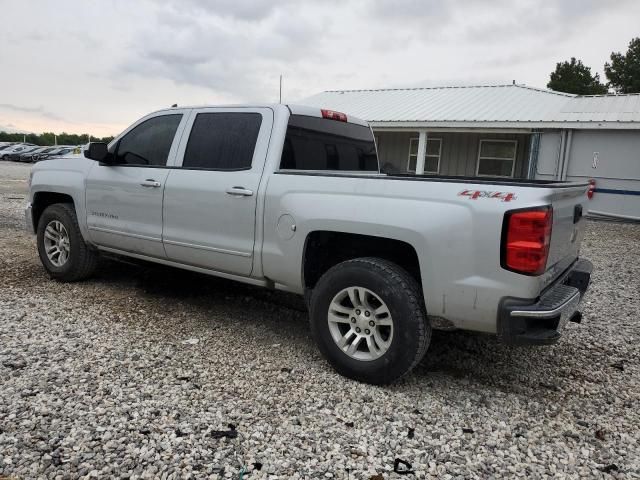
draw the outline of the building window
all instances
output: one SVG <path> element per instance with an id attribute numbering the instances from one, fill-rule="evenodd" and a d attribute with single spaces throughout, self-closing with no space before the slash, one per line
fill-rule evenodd
<path id="1" fill-rule="evenodd" d="M 517 140 L 480 140 L 480 144 L 478 156 L 477 170 L 476 172 L 477 176 L 508 177 L 513 177 L 517 150 Z"/>
<path id="2" fill-rule="evenodd" d="M 424 173 L 431 174 L 439 174 L 439 169 L 442 145 L 442 139 L 438 138 L 427 138 L 425 154 Z M 407 172 L 416 172 L 419 138 L 410 138 L 409 154 L 407 168 Z"/>

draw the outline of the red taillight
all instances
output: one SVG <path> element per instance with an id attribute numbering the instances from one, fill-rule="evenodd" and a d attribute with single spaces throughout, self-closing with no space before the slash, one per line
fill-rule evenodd
<path id="1" fill-rule="evenodd" d="M 589 186 L 587 192 L 587 196 L 590 201 L 593 197 L 595 192 L 595 183 L 596 183 L 594 179 L 590 179 L 589 182 Z"/>
<path id="2" fill-rule="evenodd" d="M 329 119 L 343 122 L 347 122 L 347 117 L 344 113 L 326 109 L 321 109 L 322 117 L 326 119 Z"/>
<path id="3" fill-rule="evenodd" d="M 549 250 L 553 219 L 553 212 L 551 206 L 529 210 L 508 212 L 505 219 L 506 225 L 506 234 L 504 238 L 503 255 L 503 267 L 516 272 L 531 275 L 540 275 L 545 271 Z"/>

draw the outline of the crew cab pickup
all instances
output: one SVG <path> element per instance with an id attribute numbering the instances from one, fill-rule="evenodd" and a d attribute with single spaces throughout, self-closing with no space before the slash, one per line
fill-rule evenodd
<path id="1" fill-rule="evenodd" d="M 582 214 L 588 184 L 485 178 L 389 175 L 380 171 L 373 134 L 367 123 L 339 112 L 308 107 L 280 105 L 176 108 L 157 111 L 139 120 L 108 144 L 91 142 L 82 157 L 47 160 L 33 166 L 26 217 L 29 228 L 36 234 L 39 256 L 50 277 L 62 281 L 77 281 L 92 275 L 101 252 L 123 255 L 303 295 L 310 310 L 310 329 L 321 351 L 338 372 L 358 380 L 377 384 L 390 383 L 410 371 L 425 356 L 433 328 L 461 329 L 496 334 L 507 343 L 548 344 L 557 341 L 568 320 L 580 321 L 579 304 L 589 284 L 592 266 L 578 255 L 586 224 Z"/>

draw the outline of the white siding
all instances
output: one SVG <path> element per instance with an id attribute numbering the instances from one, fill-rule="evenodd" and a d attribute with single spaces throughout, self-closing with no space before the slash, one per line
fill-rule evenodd
<path id="1" fill-rule="evenodd" d="M 596 189 L 626 191 L 628 194 L 596 192 L 592 200 L 586 202 L 587 208 L 592 211 L 640 218 L 640 159 L 640 132 L 635 131 L 600 131 L 596 132 L 574 131 L 567 173 L 567 180 L 573 180 L 582 181 L 595 178 L 596 184 Z M 598 158 L 594 169 L 594 152 L 598 152 Z M 628 192 L 637 192 L 634 196 Z"/>
<path id="2" fill-rule="evenodd" d="M 526 175 L 530 138 L 529 134 L 481 133 L 468 133 L 428 132 L 428 138 L 438 138 L 442 140 L 440 167 L 439 175 L 475 176 L 480 140 L 517 140 L 518 145 L 514 177 L 520 178 Z M 383 167 L 387 164 L 393 165 L 398 171 L 406 173 L 410 139 L 419 137 L 417 132 L 396 132 L 382 131 L 375 133 L 379 140 L 378 149 L 380 162 Z"/>

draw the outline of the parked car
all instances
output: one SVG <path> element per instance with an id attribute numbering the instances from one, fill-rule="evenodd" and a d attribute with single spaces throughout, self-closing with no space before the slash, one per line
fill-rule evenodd
<path id="1" fill-rule="evenodd" d="M 74 147 L 68 146 L 60 146 L 58 147 L 54 147 L 54 149 L 46 153 L 37 154 L 33 159 L 33 162 L 38 162 L 44 160 L 46 160 L 60 156 L 66 155 L 72 152 Z"/>
<path id="2" fill-rule="evenodd" d="M 29 146 L 23 149 L 12 153 L 8 155 L 7 159 L 11 161 L 20 161 L 20 157 L 25 154 L 31 153 L 41 148 L 42 147 L 36 146 Z"/>
<path id="3" fill-rule="evenodd" d="M 35 145 L 29 144 L 16 144 L 0 152 L 0 159 L 4 160 L 8 160 L 10 156 L 16 153 L 23 152 L 29 149 L 36 147 Z"/>
<path id="4" fill-rule="evenodd" d="M 24 162 L 31 162 L 33 157 L 38 154 L 43 152 L 48 149 L 53 147 L 41 146 L 34 149 L 29 151 L 30 150 L 24 151 L 19 153 L 17 161 Z"/>
<path id="5" fill-rule="evenodd" d="M 49 154 L 60 149 L 56 146 L 46 146 L 39 149 L 24 155 L 21 159 L 21 161 L 28 162 L 35 162 L 38 157 L 44 156 Z"/>
<path id="6" fill-rule="evenodd" d="M 338 112 L 299 106 L 271 106 L 176 108 L 159 111 L 140 119 L 109 144 L 91 142 L 83 157 L 37 163 L 31 170 L 27 225 L 36 234 L 39 258 L 51 278 L 70 283 L 89 277 L 95 270 L 100 253 L 117 254 L 304 295 L 310 311 L 310 330 L 321 352 L 341 374 L 376 385 L 391 382 L 410 371 L 426 353 L 434 326 L 497 334 L 506 343 L 545 344 L 557 342 L 567 321 L 580 321 L 579 303 L 590 282 L 591 264 L 578 256 L 585 229 L 582 206 L 586 199 L 588 183 L 462 177 L 389 175 L 380 172 L 372 131 L 366 122 Z"/>

